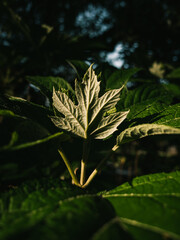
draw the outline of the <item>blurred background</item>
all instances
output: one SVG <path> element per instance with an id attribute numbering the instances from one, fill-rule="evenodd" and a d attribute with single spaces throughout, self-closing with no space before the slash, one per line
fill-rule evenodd
<path id="1" fill-rule="evenodd" d="M 42 1 L 38 0 L 0 0 L 0 91 L 20 95 L 26 86 L 25 76 L 29 75 L 52 76 L 63 76 L 66 80 L 71 79 L 71 69 L 67 64 L 67 60 L 76 59 L 95 63 L 100 65 L 106 62 L 111 65 L 118 68 L 122 67 L 126 68 L 137 67 L 148 69 L 155 63 L 162 63 L 169 70 L 179 67 L 180 61 L 180 49 L 179 45 L 180 39 L 180 1 L 161 0 L 127 0 L 123 1 L 115 0 L 92 1 L 82 0 L 76 1 L 70 0 L 53 1 L 46 0 Z"/>
<path id="2" fill-rule="evenodd" d="M 78 0 L 50 0 L 0 0 L 0 93 L 24 98 L 39 104 L 45 104 L 45 100 L 27 80 L 27 76 L 56 76 L 61 77 L 72 83 L 76 75 L 70 63 L 76 60 L 89 64 L 94 62 L 96 67 L 103 71 L 108 70 L 112 72 L 118 69 L 140 68 L 144 69 L 139 73 L 138 78 L 149 79 L 150 75 L 158 81 L 167 83 L 173 79 L 175 97 L 173 103 L 179 102 L 180 54 L 180 0 L 122 0 L 95 0 Z M 170 137 L 168 138 L 155 138 L 127 145 L 121 149 L 120 155 L 116 156 L 113 167 L 120 172 L 120 183 L 123 173 L 126 178 L 141 174 L 163 171 L 169 171 L 179 169 L 179 152 L 176 138 Z M 2 172 L 7 172 L 6 176 L 3 181 L 8 180 L 9 168 L 12 175 L 16 171 L 16 166 L 12 163 L 2 168 Z M 37 174 L 32 164 L 36 163 L 35 154 L 28 150 L 33 160 L 26 171 L 22 174 L 20 170 L 22 178 L 32 170 Z M 16 151 L 16 159 L 27 159 L 27 152 L 22 154 Z M 12 157 L 11 153 L 6 153 L 3 162 Z M 46 147 L 43 147 L 41 159 L 45 159 Z M 59 163 L 51 161 L 53 171 Z M 4 131 L 4 124 L 1 130 L 1 139 Z M 49 174 L 47 168 L 42 174 Z"/>

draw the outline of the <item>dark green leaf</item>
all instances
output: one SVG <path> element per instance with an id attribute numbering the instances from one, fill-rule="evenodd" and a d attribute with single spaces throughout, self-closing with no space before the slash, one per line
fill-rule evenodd
<path id="1" fill-rule="evenodd" d="M 169 107 L 169 105 L 172 101 L 172 97 L 166 90 L 162 85 L 156 84 L 154 85 L 144 85 L 133 90 L 128 91 L 127 94 L 122 95 L 122 97 L 118 103 L 118 110 L 130 109 L 130 111 L 127 117 L 129 121 L 120 126 L 120 130 L 122 131 L 129 127 L 136 125 L 147 123 L 155 123 L 158 118 L 159 114 Z"/>
<path id="2" fill-rule="evenodd" d="M 138 68 L 134 68 L 132 69 L 124 69 L 118 70 L 112 73 L 110 77 L 107 79 L 106 86 L 107 89 L 116 89 L 121 87 L 129 81 L 132 76 L 136 73 L 142 69 Z"/>
<path id="3" fill-rule="evenodd" d="M 126 183 L 118 187 L 111 191 L 104 193 L 103 197 L 109 200 L 114 207 L 115 210 L 120 222 L 126 227 L 128 228 L 128 232 L 137 240 L 142 240 L 146 239 L 150 240 L 169 239 L 180 239 L 180 230 L 179 226 L 180 218 L 180 172 L 175 172 L 168 174 L 163 173 L 159 174 L 156 174 L 140 177 L 134 179 L 131 184 Z"/>
<path id="4" fill-rule="evenodd" d="M 150 84 L 145 84 L 133 90 L 129 90 L 128 92 L 122 94 L 120 101 L 118 103 L 118 107 L 120 110 L 127 109 L 128 109 L 138 104 L 143 104 L 147 102 L 147 101 L 154 102 L 160 101 L 166 104 L 170 104 L 172 100 L 172 96 L 170 96 L 168 92 L 165 88 L 164 85 L 157 84 L 153 84 L 149 85 Z"/>
<path id="5" fill-rule="evenodd" d="M 12 111 L 8 110 L 1 110 L 0 108 L 0 116 L 12 118 L 13 116 L 13 118 L 26 119 L 22 117 L 22 116 L 14 114 Z"/>
<path id="6" fill-rule="evenodd" d="M 113 239 L 118 240 L 118 239 L 125 240 L 133 240 L 132 236 L 128 233 L 126 228 L 123 225 L 119 219 L 120 218 L 116 218 L 118 217 L 114 218 L 105 224 L 96 232 L 91 240 L 109 240 Z"/>
<path id="7" fill-rule="evenodd" d="M 178 104 L 177 104 L 170 106 L 163 111 L 158 115 L 156 121 L 155 119 L 154 123 L 161 124 L 174 127 L 179 128 L 180 128 L 180 103 Z"/>
<path id="8" fill-rule="evenodd" d="M 8 193 L 1 194 L 0 207 L 1 214 L 0 221 L 0 239 L 37 239 L 89 239 L 93 234 L 96 231 L 114 216 L 114 210 L 107 200 L 101 198 L 95 195 L 82 195 L 83 191 L 81 189 L 71 186 L 65 182 L 52 182 L 52 180 L 46 179 L 43 184 L 32 185 L 30 181 L 29 184 L 16 189 Z"/>
<path id="9" fill-rule="evenodd" d="M 176 79 L 180 78 L 180 68 L 177 68 L 175 69 L 165 77 L 170 78 Z"/>
<path id="10" fill-rule="evenodd" d="M 58 77 L 45 77 L 37 76 L 33 77 L 29 76 L 27 78 L 28 81 L 40 89 L 43 94 L 48 97 L 51 102 L 52 97 L 53 87 L 54 87 L 56 91 L 60 91 L 59 90 L 67 92 L 69 91 L 70 92 L 73 94 L 74 94 L 74 91 L 71 86 L 67 81 L 62 78 Z"/>
<path id="11" fill-rule="evenodd" d="M 168 90 L 166 91 L 170 91 L 168 92 L 179 99 L 180 99 L 180 86 L 176 84 L 168 84 L 164 85 L 164 88 Z"/>
<path id="12" fill-rule="evenodd" d="M 13 132 L 12 135 L 11 139 L 8 145 L 4 146 L 0 148 L 0 151 L 9 150 L 11 151 L 23 149 L 30 147 L 36 146 L 43 143 L 52 141 L 57 140 L 55 141 L 59 144 L 61 142 L 65 141 L 69 139 L 69 137 L 62 132 L 59 132 L 48 136 L 41 139 L 40 139 L 33 141 L 26 142 L 22 143 L 17 143 L 16 142 L 18 138 L 18 136 L 17 132 Z M 20 141 L 22 142 L 22 140 Z"/>
<path id="13" fill-rule="evenodd" d="M 73 68 L 76 73 L 79 80 L 81 80 L 89 67 L 85 62 L 78 60 L 67 60 L 68 64 Z"/>
<path id="14" fill-rule="evenodd" d="M 1 110 L 6 110 L 6 112 L 6 116 L 8 112 L 9 115 L 11 113 L 7 111 L 10 111 L 14 113 L 12 114 L 18 115 L 19 118 L 24 117 L 32 120 L 36 122 L 40 125 L 47 129 L 51 132 L 55 132 L 54 126 L 53 125 L 49 117 L 49 116 L 53 114 L 54 113 L 47 108 L 43 106 L 35 104 L 21 98 L 13 97 L 0 96 L 0 106 Z"/>

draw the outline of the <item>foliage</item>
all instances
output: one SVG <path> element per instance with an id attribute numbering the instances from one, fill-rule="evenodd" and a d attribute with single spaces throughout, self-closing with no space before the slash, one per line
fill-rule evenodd
<path id="1" fill-rule="evenodd" d="M 45 77 L 32 77 L 28 79 L 40 89 L 49 100 L 49 107 L 42 106 L 17 97 L 0 96 L 0 129 L 2 137 L 0 143 L 0 171 L 2 192 L 0 196 L 0 239 L 19 239 L 23 238 L 36 239 L 59 239 L 59 235 L 63 239 L 80 238 L 94 239 L 164 239 L 164 237 L 172 239 L 180 239 L 180 234 L 178 224 L 179 220 L 179 195 L 180 175 L 179 171 L 167 174 L 161 173 L 139 177 L 114 188 L 114 184 L 110 184 L 110 178 L 106 177 L 102 185 L 96 181 L 89 186 L 93 179 L 101 170 L 107 160 L 112 158 L 124 143 L 153 135 L 180 134 L 180 109 L 177 95 L 168 84 L 156 83 L 138 85 L 139 79 L 132 76 L 139 70 L 135 69 L 116 71 L 118 72 L 99 75 L 98 68 L 93 69 L 92 65 L 87 69 L 85 64 L 73 61 L 75 71 L 81 70 L 78 75 L 78 79 L 85 73 L 82 82 L 75 80 L 75 92 L 70 84 L 63 79 L 50 77 L 51 82 Z M 91 156 L 95 149 L 89 147 L 95 142 L 96 149 L 103 142 L 105 147 L 100 159 Z M 71 185 L 66 176 L 64 162 L 73 180 Z M 101 76 L 105 94 L 100 87 Z M 65 162 L 59 161 L 58 151 Z M 81 159 L 81 172 L 79 172 L 80 165 L 77 159 Z M 65 181 L 59 179 L 60 174 Z"/>
<path id="2" fill-rule="evenodd" d="M 114 108 L 120 98 L 119 97 L 121 89 L 110 90 L 100 97 L 98 97 L 100 89 L 100 82 L 97 81 L 97 77 L 94 72 L 91 66 L 86 73 L 81 84 L 76 79 L 75 84 L 75 90 L 78 106 L 74 105 L 70 98 L 68 98 L 66 94 L 61 92 L 53 92 L 53 105 L 58 111 L 64 115 L 64 118 L 60 117 L 51 117 L 51 119 L 55 125 L 61 129 L 72 133 L 85 139 L 91 138 L 98 139 L 103 139 L 107 137 L 117 130 L 117 126 L 127 117 L 128 112 L 117 113 L 113 113 L 108 116 L 104 116 L 104 114 Z"/>
<path id="3" fill-rule="evenodd" d="M 131 184 L 126 183 L 112 190 L 98 193 L 92 192 L 84 192 L 78 188 L 73 187 L 65 182 L 54 179 L 35 181 L 25 183 L 19 187 L 15 187 L 7 193 L 1 193 L 0 206 L 0 239 L 20 239 L 24 238 L 33 239 L 59 239 L 59 235 L 63 239 L 70 239 L 74 238 L 83 239 L 135 239 L 164 239 L 164 237 L 172 239 L 180 239 L 179 222 L 180 211 L 179 207 L 180 187 L 180 172 L 168 174 L 157 174 L 140 177 L 133 180 Z"/>

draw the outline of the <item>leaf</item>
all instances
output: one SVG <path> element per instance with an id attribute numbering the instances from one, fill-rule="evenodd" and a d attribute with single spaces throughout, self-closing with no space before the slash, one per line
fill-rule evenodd
<path id="1" fill-rule="evenodd" d="M 13 151 L 28 148 L 33 146 L 37 146 L 38 145 L 46 142 L 50 142 L 52 140 L 58 140 L 58 143 L 64 141 L 66 141 L 69 137 L 62 132 L 59 132 L 48 136 L 41 139 L 35 140 L 36 141 L 27 142 L 19 144 L 13 145 L 16 143 L 17 139 L 17 132 L 13 132 L 11 140 L 9 144 L 0 148 L 0 151 L 8 150 Z"/>
<path id="2" fill-rule="evenodd" d="M 36 122 L 32 120 L 22 116 L 14 114 L 12 111 L 8 110 L 0 110 L 0 117 L 3 117 L 0 122 L 4 121 L 7 127 L 8 132 L 7 130 L 3 135 L 1 131 L 1 137 L 4 138 L 4 135 L 8 135 L 10 131 L 11 137 L 9 143 L 5 145 L 0 147 L 0 151 L 6 151 L 4 150 L 12 151 L 26 148 L 34 146 L 56 139 L 56 140 L 59 145 L 59 142 L 65 141 L 70 138 L 62 132 L 59 132 L 51 135 L 47 130 L 47 129 L 43 127 Z M 11 121 L 6 121 L 7 119 L 12 121 L 10 122 Z M 12 127 L 13 125 L 13 129 L 12 131 Z M 5 120 L 2 119 L 5 118 Z"/>
<path id="3" fill-rule="evenodd" d="M 89 194 L 83 190 L 58 179 L 46 178 L 39 180 L 30 180 L 20 186 L 11 186 L 11 190 L 0 193 L 0 239 L 34 239 L 80 239 L 103 240 L 119 239 L 126 240 L 136 239 L 139 240 L 152 240 L 168 238 L 173 239 L 180 239 L 180 231 L 179 227 L 180 215 L 180 209 L 179 205 L 180 195 L 180 171 L 168 174 L 163 173 L 150 175 L 139 177 L 134 179 L 131 184 L 125 183 L 112 190 L 97 194 Z"/>
<path id="4" fill-rule="evenodd" d="M 154 123 L 161 124 L 174 127 L 176 128 L 180 128 L 180 103 L 174 105 L 167 107 L 169 108 L 164 109 L 164 111 L 160 112 L 158 116 L 157 114 L 157 119 L 155 119 Z"/>
<path id="5" fill-rule="evenodd" d="M 170 78 L 175 79 L 179 79 L 180 77 L 180 68 L 177 68 L 175 69 L 166 76 L 166 78 L 169 78 L 172 79 Z"/>
<path id="6" fill-rule="evenodd" d="M 125 122 L 127 123 L 122 126 L 121 124 L 121 131 L 124 131 L 126 128 L 146 123 L 150 123 L 157 124 L 165 125 L 177 128 L 180 128 L 180 104 L 176 104 L 168 106 L 166 103 L 162 103 L 161 100 L 157 100 L 156 98 L 144 102 L 139 104 L 133 105 L 130 107 L 130 114 L 129 112 L 127 119 L 131 121 L 129 122 Z"/>
<path id="7" fill-rule="evenodd" d="M 117 130 L 117 128 L 126 117 L 129 112 L 129 111 L 125 112 L 120 112 L 110 115 L 109 116 L 102 119 L 99 123 L 96 129 L 96 130 L 91 133 L 92 136 L 97 139 L 99 138 L 105 138 L 108 134 L 108 136 L 112 134 L 113 132 Z M 104 137 L 103 136 L 104 133 Z"/>
<path id="8" fill-rule="evenodd" d="M 164 88 L 168 90 L 166 91 L 170 91 L 168 92 L 179 99 L 180 99 L 180 86 L 176 84 L 164 84 Z"/>
<path id="9" fill-rule="evenodd" d="M 64 181 L 59 182 L 59 179 L 43 179 L 41 182 L 37 181 L 30 181 L 23 185 L 1 195 L 0 202 L 0 240 L 11 239 L 54 239 L 89 239 L 93 234 L 96 231 L 114 216 L 114 210 L 109 202 L 94 194 L 84 194 L 82 190 L 68 184 Z"/>
<path id="10" fill-rule="evenodd" d="M 28 76 L 27 79 L 28 81 L 40 89 L 42 93 L 46 96 L 51 100 L 52 99 L 52 95 L 53 87 L 58 91 L 59 90 L 65 90 L 70 91 L 74 96 L 74 91 L 71 86 L 67 81 L 62 78 L 58 77 L 53 77 L 49 76 L 49 77 L 32 76 Z"/>
<path id="11" fill-rule="evenodd" d="M 105 224 L 95 233 L 91 239 L 92 240 L 109 240 L 114 239 L 129 240 L 133 240 L 132 236 L 128 233 L 126 228 L 125 228 L 121 222 L 118 217 L 116 217 L 114 218 Z"/>
<path id="12" fill-rule="evenodd" d="M 10 118 L 12 117 L 22 119 L 24 118 L 19 115 L 14 114 L 12 111 L 8 110 L 1 110 L 0 108 L 0 116 L 6 117 L 10 117 Z"/>
<path id="13" fill-rule="evenodd" d="M 180 239 L 180 230 L 179 226 L 180 218 L 180 209 L 179 205 L 180 199 L 180 172 L 175 172 L 168 174 L 162 173 L 149 175 L 135 178 L 131 184 L 126 183 L 110 191 L 103 194 L 102 197 L 109 200 L 113 206 L 118 217 L 116 221 L 123 225 L 127 230 L 133 237 L 133 239 L 141 240 L 145 239 L 149 240 L 170 239 Z"/>
<path id="14" fill-rule="evenodd" d="M 118 70 L 112 73 L 108 79 L 107 78 L 106 87 L 108 89 L 113 89 L 122 87 L 123 85 L 127 83 L 134 74 L 141 70 L 140 68 L 134 68 L 132 69 L 124 69 Z"/>
<path id="15" fill-rule="evenodd" d="M 47 108 L 43 106 L 36 104 L 30 102 L 24 99 L 16 97 L 4 96 L 0 96 L 0 108 L 7 113 L 7 111 L 10 111 L 14 113 L 19 119 L 22 118 L 27 118 L 32 120 L 47 129 L 51 132 L 55 132 L 55 129 L 51 121 L 48 116 L 53 114 L 53 112 Z"/>
<path id="16" fill-rule="evenodd" d="M 73 68 L 76 73 L 79 80 L 82 78 L 83 78 L 84 75 L 89 67 L 88 66 L 85 62 L 77 60 L 67 60 L 68 64 Z"/>
<path id="17" fill-rule="evenodd" d="M 55 107 L 65 117 L 51 117 L 54 124 L 61 129 L 68 132 L 72 133 L 77 136 L 87 139 L 89 137 L 93 137 L 98 139 L 102 139 L 107 137 L 117 130 L 117 126 L 127 117 L 128 111 L 123 113 L 118 113 L 111 114 L 108 118 L 103 115 L 110 110 L 115 107 L 120 98 L 119 97 L 121 89 L 116 89 L 108 91 L 104 95 L 99 98 L 100 86 L 100 82 L 97 81 L 97 77 L 91 65 L 84 77 L 81 84 L 76 79 L 75 84 L 75 92 L 78 103 L 76 106 L 66 94 L 59 91 L 57 92 L 53 91 L 53 103 Z"/>
<path id="18" fill-rule="evenodd" d="M 80 109 L 76 106 L 74 104 L 68 96 L 64 93 L 60 92 L 60 91 L 56 93 L 54 89 L 53 94 L 53 102 L 54 106 L 58 111 L 64 115 L 65 115 L 65 119 L 58 117 L 51 117 L 51 119 L 55 125 L 63 130 L 68 131 L 70 131 L 77 135 L 77 136 L 84 137 L 84 128 L 82 120 L 80 116 Z"/>
<path id="19" fill-rule="evenodd" d="M 141 138 L 153 135 L 166 134 L 180 134 L 180 129 L 174 128 L 169 126 L 157 124 L 143 124 L 128 128 L 121 132 L 119 136 L 117 137 L 116 146 L 117 147 L 121 144 Z"/>
<path id="20" fill-rule="evenodd" d="M 167 91 L 163 85 L 156 84 L 152 85 L 149 85 L 145 84 L 133 90 L 128 91 L 127 95 L 123 95 L 121 99 L 118 103 L 117 108 L 119 110 L 130 109 L 130 112 L 127 117 L 128 123 L 127 121 L 121 125 L 120 130 L 122 131 L 129 127 L 146 123 L 156 123 L 158 118 L 159 119 L 161 118 L 165 115 L 167 115 L 164 111 L 169 108 L 169 105 L 172 101 L 172 95 Z M 177 111 L 177 108 L 174 112 Z M 171 112 L 172 115 L 174 113 L 172 112 Z"/>
<path id="21" fill-rule="evenodd" d="M 172 97 L 166 89 L 167 88 L 163 85 L 159 84 L 144 84 L 132 90 L 130 90 L 125 94 L 123 94 L 119 102 L 118 103 L 118 109 L 122 110 L 125 109 L 133 108 L 134 107 L 138 104 L 146 104 L 149 102 L 147 101 L 154 102 L 158 102 L 158 101 L 166 104 L 170 104 L 172 101 Z"/>

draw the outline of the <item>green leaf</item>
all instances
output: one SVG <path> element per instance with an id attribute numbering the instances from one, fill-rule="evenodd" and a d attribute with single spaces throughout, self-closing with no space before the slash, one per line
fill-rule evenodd
<path id="1" fill-rule="evenodd" d="M 0 116 L 6 117 L 10 117 L 11 119 L 11 117 L 23 119 L 24 118 L 20 116 L 13 113 L 12 111 L 8 110 L 1 110 L 0 108 Z"/>
<path id="2" fill-rule="evenodd" d="M 157 240 L 166 238 L 175 240 L 180 239 L 180 231 L 179 227 L 180 215 L 180 209 L 179 205 L 180 197 L 180 171 L 168 174 L 162 173 L 149 175 L 136 178 L 130 183 L 125 183 L 112 190 L 97 194 L 90 194 L 79 188 L 73 186 L 64 181 L 59 181 L 59 179 L 50 179 L 32 180 L 25 183 L 20 186 L 12 186 L 10 190 L 0 194 L 0 239 L 31 239 L 35 240 L 42 239 L 80 239 L 103 240 L 117 239 L 128 240 L 134 239 L 139 240 Z"/>
<path id="3" fill-rule="evenodd" d="M 180 68 L 177 68 L 175 69 L 170 73 L 165 77 L 167 78 L 171 78 L 176 79 L 180 78 Z"/>
<path id="4" fill-rule="evenodd" d="M 167 107 L 169 108 L 164 109 L 164 111 L 160 112 L 158 116 L 157 114 L 157 118 L 154 121 L 154 123 L 166 125 L 171 126 L 176 128 L 180 128 L 180 103 L 178 104 L 177 104 Z"/>
<path id="5" fill-rule="evenodd" d="M 58 117 L 51 117 L 54 124 L 61 129 L 67 131 L 85 139 L 89 137 L 92 137 L 96 139 L 102 139 L 107 137 L 117 130 L 117 126 L 127 117 L 128 111 L 123 113 L 115 113 L 108 117 L 105 117 L 104 114 L 110 110 L 115 107 L 120 98 L 119 99 L 120 92 L 122 88 L 118 89 L 111 90 L 107 92 L 102 96 L 100 98 L 98 97 L 100 89 L 100 82 L 97 81 L 97 77 L 91 65 L 84 77 L 81 84 L 76 79 L 75 86 L 75 92 L 78 103 L 76 106 L 66 94 L 59 91 L 57 92 L 53 91 L 53 105 L 60 113 L 64 115 L 64 118 Z"/>
<path id="6" fill-rule="evenodd" d="M 126 228 L 125 228 L 121 222 L 118 217 L 116 217 L 114 218 L 102 226 L 94 235 L 91 239 L 92 240 L 109 240 L 114 239 L 129 240 L 133 240 L 132 236 L 128 233 Z"/>
<path id="7" fill-rule="evenodd" d="M 118 70 L 112 73 L 110 77 L 107 79 L 106 86 L 107 89 L 114 89 L 122 87 L 123 85 L 127 83 L 134 74 L 141 70 L 140 68 L 134 68 L 132 69 L 124 69 Z"/>
<path id="8" fill-rule="evenodd" d="M 14 145 L 17 142 L 18 136 L 17 132 L 13 132 L 12 135 L 11 139 L 9 144 L 0 148 L 0 151 L 9 150 L 9 151 L 13 151 L 27 148 L 39 145 L 40 144 L 44 144 L 42 143 L 53 141 L 51 140 L 56 140 L 58 144 L 61 142 L 65 141 L 69 139 L 69 137 L 62 132 L 59 132 L 37 140 L 23 143 Z"/>
<path id="9" fill-rule="evenodd" d="M 76 73 L 79 80 L 83 78 L 84 75 L 89 67 L 88 66 L 85 62 L 78 60 L 67 60 L 68 64 L 73 68 Z"/>
<path id="10" fill-rule="evenodd" d="M 71 86 L 67 81 L 62 78 L 58 77 L 42 77 L 38 76 L 32 77 L 33 76 L 28 76 L 27 79 L 28 81 L 39 88 L 43 94 L 49 98 L 51 101 L 52 97 L 53 87 L 58 91 L 59 90 L 63 90 L 70 91 L 73 95 L 74 93 L 74 91 Z"/>
<path id="11" fill-rule="evenodd" d="M 7 110 L 0 110 L 0 116 L 6 119 L 2 121 L 6 122 L 5 123 L 8 131 L 3 134 L 10 134 L 11 136 L 9 143 L 5 145 L 0 147 L 0 151 L 6 151 L 4 150 L 12 151 L 26 148 L 38 145 L 47 142 L 57 140 L 57 146 L 60 142 L 65 141 L 69 139 L 69 136 L 62 132 L 59 132 L 51 135 L 48 130 L 36 122 L 28 118 L 17 115 L 12 112 L 13 111 Z M 5 135 L 1 135 L 2 139 Z M 6 121 L 8 119 L 12 121 L 10 122 L 11 121 Z M 9 130 L 13 127 L 13 130 Z"/>
<path id="12" fill-rule="evenodd" d="M 180 86 L 176 84 L 164 84 L 164 88 L 167 89 L 168 92 L 179 99 L 180 99 Z"/>
<path id="13" fill-rule="evenodd" d="M 169 126 L 157 124 L 142 124 L 132 127 L 128 128 L 121 132 L 118 136 L 116 141 L 116 145 L 115 149 L 121 144 L 131 141 L 141 138 L 153 135 L 168 134 L 180 134 L 180 129 L 174 128 Z"/>
<path id="14" fill-rule="evenodd" d="M 164 114 L 165 109 L 168 109 L 169 105 L 172 101 L 172 95 L 165 89 L 163 85 L 156 84 L 152 85 L 148 86 L 150 85 L 145 84 L 133 90 L 128 91 L 126 95 L 124 94 L 118 103 L 117 109 L 119 110 L 130 109 L 130 112 L 127 117 L 128 123 L 127 121 L 122 125 L 121 126 L 120 130 L 122 131 L 129 127 L 146 123 L 156 123 L 157 119 L 162 118 Z M 161 115 L 162 112 L 162 117 Z"/>
<path id="15" fill-rule="evenodd" d="M 108 199 L 113 206 L 119 219 L 116 218 L 116 222 L 119 221 L 128 231 L 133 237 L 133 239 L 139 240 L 143 240 L 145 239 L 149 240 L 170 239 L 180 239 L 180 230 L 179 226 L 180 218 L 180 172 L 176 172 L 168 174 L 163 173 L 159 174 L 155 174 L 139 177 L 134 179 L 131 184 L 126 183 L 110 191 L 103 194 L 103 198 Z"/>
<path id="16" fill-rule="evenodd" d="M 30 102 L 24 99 L 17 97 L 4 96 L 0 96 L 0 106 L 1 110 L 6 111 L 6 114 L 6 115 L 9 114 L 9 115 L 10 117 L 10 112 L 9 113 L 7 111 L 13 112 L 14 117 L 21 118 L 26 118 L 30 119 L 47 129 L 51 132 L 55 132 L 54 126 L 53 125 L 49 117 L 48 116 L 53 114 L 53 112 L 47 108 L 43 106 L 36 104 Z"/>
<path id="17" fill-rule="evenodd" d="M 114 216 L 114 211 L 111 205 L 108 201 L 94 194 L 83 194 L 82 190 L 68 184 L 64 181 L 59 182 L 59 179 L 45 179 L 41 182 L 30 181 L 15 189 L 1 195 L 0 204 L 0 240 L 11 239 L 65 239 L 88 239 L 101 227 Z"/>
<path id="18" fill-rule="evenodd" d="M 150 104 L 151 103 L 153 102 L 161 102 L 165 104 L 170 104 L 172 100 L 172 97 L 166 89 L 164 85 L 158 84 L 142 84 L 144 85 L 140 86 L 133 90 L 129 90 L 129 91 L 123 94 L 119 102 L 118 103 L 118 109 L 122 110 L 125 109 L 133 108 L 134 107 L 138 104 L 147 104 L 149 100 Z"/>

